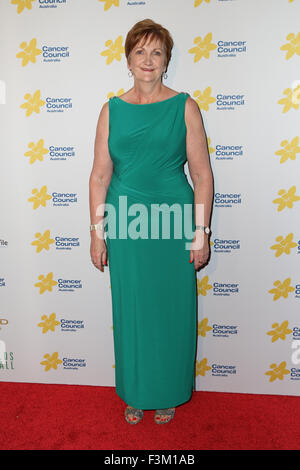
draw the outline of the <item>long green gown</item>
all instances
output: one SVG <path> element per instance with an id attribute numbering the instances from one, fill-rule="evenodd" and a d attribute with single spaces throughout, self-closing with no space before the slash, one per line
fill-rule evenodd
<path id="1" fill-rule="evenodd" d="M 105 202 L 115 208 L 115 232 L 109 224 L 105 226 L 112 299 L 116 394 L 128 405 L 141 409 L 151 409 L 175 407 L 189 400 L 195 387 L 195 362 L 197 335 L 197 288 L 194 264 L 189 262 L 190 248 L 186 249 L 186 243 L 192 241 L 191 232 L 186 236 L 183 220 L 189 220 L 192 232 L 194 228 L 194 192 L 186 177 L 183 166 L 187 160 L 186 147 L 185 102 L 189 95 L 183 92 L 162 101 L 146 104 L 131 104 L 116 96 L 109 99 L 109 132 L 108 145 L 114 168 Z M 139 209 L 136 213 L 133 204 L 143 205 L 148 212 L 145 219 L 149 223 L 146 232 L 135 222 L 143 212 Z M 160 217 L 157 239 L 151 236 L 151 207 L 154 203 L 161 209 L 154 208 L 152 213 Z M 126 228 L 135 223 L 133 233 L 141 232 L 141 237 L 120 235 L 119 228 Z M 170 235 L 163 235 L 161 219 L 170 213 Z M 169 209 L 173 204 L 182 209 L 182 221 Z M 181 238 L 176 238 L 174 234 L 175 226 L 182 229 Z M 126 200 L 125 210 L 121 203 L 121 199 Z M 105 216 L 111 213 L 105 205 Z"/>

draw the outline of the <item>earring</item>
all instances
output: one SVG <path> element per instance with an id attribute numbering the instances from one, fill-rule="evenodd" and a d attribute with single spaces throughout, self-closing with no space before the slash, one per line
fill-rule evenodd
<path id="1" fill-rule="evenodd" d="M 130 77 L 134 76 L 133 75 L 132 71 L 130 70 L 129 69 L 128 76 Z"/>
<path id="2" fill-rule="evenodd" d="M 166 72 L 163 73 L 163 77 L 165 80 L 168 76 Z"/>

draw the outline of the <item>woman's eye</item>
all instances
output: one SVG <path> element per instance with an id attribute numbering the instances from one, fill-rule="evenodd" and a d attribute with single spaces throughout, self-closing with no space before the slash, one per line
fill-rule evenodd
<path id="1" fill-rule="evenodd" d="M 143 52 L 142 50 L 135 51 L 137 52 L 135 53 L 139 54 Z M 155 54 L 161 55 L 161 52 L 160 51 L 156 51 Z"/>

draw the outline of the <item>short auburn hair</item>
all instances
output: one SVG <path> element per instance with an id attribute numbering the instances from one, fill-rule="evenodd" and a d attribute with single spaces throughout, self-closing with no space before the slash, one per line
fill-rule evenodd
<path id="1" fill-rule="evenodd" d="M 156 39 L 160 40 L 165 50 L 166 58 L 166 71 L 171 57 L 171 53 L 174 43 L 169 31 L 159 24 L 150 19 L 145 19 L 136 23 L 129 31 L 126 38 L 125 43 L 125 54 L 128 61 L 129 59 L 130 53 L 143 37 L 145 39 L 142 44 L 142 46 L 146 43 L 149 36 L 151 36 L 151 40 Z"/>

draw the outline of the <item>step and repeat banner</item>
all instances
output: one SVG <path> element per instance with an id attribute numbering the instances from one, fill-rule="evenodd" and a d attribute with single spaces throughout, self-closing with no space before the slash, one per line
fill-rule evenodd
<path id="1" fill-rule="evenodd" d="M 300 0 L 1 0 L 0 11 L 1 62 L 0 85 L 1 140 L 0 317 L 0 381 L 115 386 L 111 292 L 109 267 L 101 274 L 90 261 L 89 176 L 92 168 L 96 125 L 102 105 L 112 96 L 122 94 L 134 85 L 128 75 L 124 46 L 127 33 L 137 21 L 149 18 L 169 29 L 174 41 L 173 55 L 163 84 L 175 90 L 188 92 L 199 105 L 205 127 L 214 177 L 214 192 L 210 263 L 197 273 L 198 297 L 198 343 L 195 367 L 196 390 L 251 393 L 300 395 L 300 120 Z M 192 186 L 187 163 L 185 171 Z M 170 274 L 170 286 L 176 273 Z"/>

